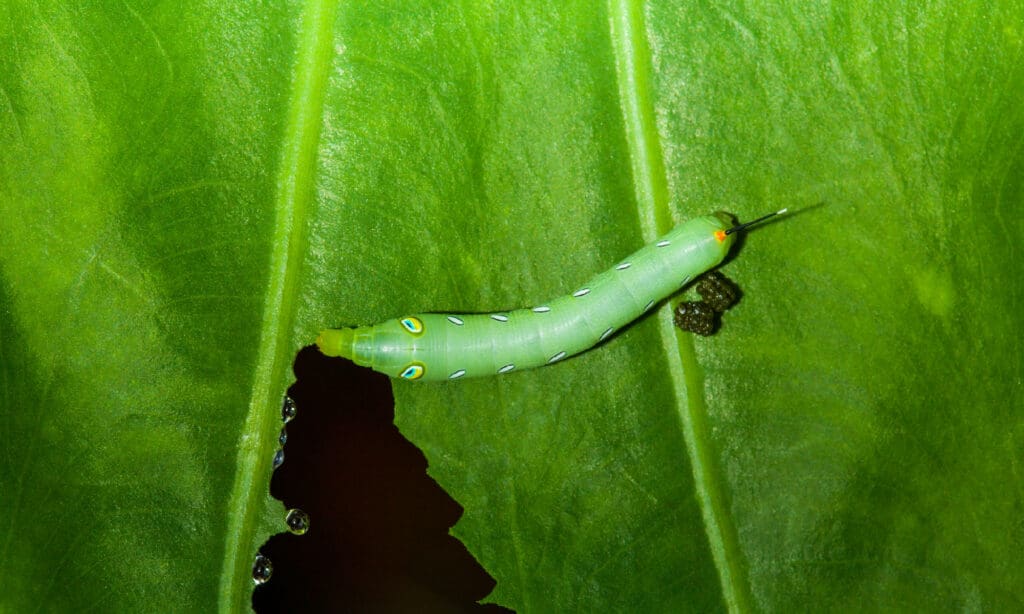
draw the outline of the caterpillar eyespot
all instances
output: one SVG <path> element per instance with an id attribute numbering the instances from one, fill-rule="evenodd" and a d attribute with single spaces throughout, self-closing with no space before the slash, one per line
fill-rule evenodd
<path id="1" fill-rule="evenodd" d="M 783 209 L 739 226 L 729 214 L 719 213 L 691 219 L 597 276 L 571 294 L 532 308 L 487 314 L 416 314 L 370 326 L 322 330 L 316 341 L 324 355 L 345 357 L 393 377 L 413 381 L 451 380 L 519 371 L 554 363 L 584 351 L 605 340 L 697 276 L 720 264 L 733 245 L 734 233 L 787 211 Z M 682 316 L 677 309 L 676 322 L 701 335 L 714 328 L 714 315 L 719 306 L 728 307 L 738 295 L 709 280 L 705 302 L 684 304 Z"/>
<path id="2" fill-rule="evenodd" d="M 400 324 L 405 330 L 414 335 L 421 335 L 424 331 L 424 327 L 423 323 L 419 318 L 412 316 L 400 319 Z"/>
<path id="3" fill-rule="evenodd" d="M 425 372 L 425 368 L 422 364 L 414 363 L 408 366 L 399 376 L 400 378 L 408 380 L 416 380 L 421 378 Z"/>

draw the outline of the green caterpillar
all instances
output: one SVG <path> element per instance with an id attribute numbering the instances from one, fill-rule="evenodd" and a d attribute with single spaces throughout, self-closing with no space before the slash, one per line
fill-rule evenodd
<path id="1" fill-rule="evenodd" d="M 730 214 L 718 213 L 689 220 L 597 276 L 571 294 L 531 308 L 485 314 L 416 314 L 365 327 L 322 330 L 316 341 L 324 355 L 344 357 L 392 377 L 410 380 L 449 380 L 508 373 L 555 363 L 584 351 L 605 340 L 702 273 L 718 265 L 728 253 L 735 238 L 735 232 L 787 211 L 783 209 L 738 227 Z"/>

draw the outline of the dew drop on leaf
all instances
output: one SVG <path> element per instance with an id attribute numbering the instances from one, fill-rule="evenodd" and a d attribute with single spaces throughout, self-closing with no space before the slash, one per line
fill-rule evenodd
<path id="1" fill-rule="evenodd" d="M 283 448 L 278 448 L 274 455 L 273 462 L 273 469 L 275 470 L 283 464 L 284 460 L 284 452 Z"/>
<path id="2" fill-rule="evenodd" d="M 282 427 L 278 439 L 279 443 L 282 447 L 286 444 L 288 436 L 287 432 L 285 427 Z"/>
<path id="3" fill-rule="evenodd" d="M 285 396 L 282 403 L 282 407 L 281 411 L 282 415 L 282 419 L 285 423 L 289 422 L 297 416 L 297 407 L 295 402 L 290 396 Z"/>
<path id="4" fill-rule="evenodd" d="M 300 509 L 294 508 L 287 511 L 285 519 L 286 523 L 290 532 L 296 535 L 302 535 L 306 533 L 310 526 L 310 518 L 308 514 Z"/>
<path id="5" fill-rule="evenodd" d="M 258 554 L 254 561 L 252 569 L 252 577 L 255 584 L 260 585 L 265 583 L 270 580 L 273 572 L 273 566 L 271 560 L 262 554 Z"/>

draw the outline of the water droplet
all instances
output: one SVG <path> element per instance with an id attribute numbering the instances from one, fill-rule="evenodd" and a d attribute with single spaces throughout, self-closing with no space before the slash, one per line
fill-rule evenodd
<path id="1" fill-rule="evenodd" d="M 289 422 L 297 416 L 297 407 L 295 402 L 290 396 L 285 396 L 282 403 L 282 419 L 285 423 Z"/>
<path id="2" fill-rule="evenodd" d="M 275 470 L 280 467 L 283 463 L 285 458 L 283 448 L 278 448 L 273 459 L 273 469 Z"/>
<path id="3" fill-rule="evenodd" d="M 256 585 L 261 585 L 270 580 L 273 572 L 273 565 L 270 559 L 259 553 L 254 560 L 252 571 L 252 576 L 253 580 Z"/>
<path id="4" fill-rule="evenodd" d="M 280 446 L 283 446 L 287 443 L 288 435 L 285 427 L 282 427 L 278 438 Z"/>
<path id="5" fill-rule="evenodd" d="M 300 509 L 294 508 L 287 511 L 285 519 L 286 523 L 290 532 L 297 535 L 302 535 L 306 533 L 310 526 L 310 518 L 308 514 Z"/>

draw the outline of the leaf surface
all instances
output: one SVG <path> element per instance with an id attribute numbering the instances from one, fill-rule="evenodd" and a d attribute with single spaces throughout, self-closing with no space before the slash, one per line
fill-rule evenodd
<path id="1" fill-rule="evenodd" d="M 247 608 L 252 554 L 279 524 L 283 510 L 266 492 L 290 360 L 325 325 L 365 324 L 416 311 L 487 311 L 532 305 L 566 292 L 680 221 L 721 208 L 747 219 L 788 205 L 798 213 L 749 234 L 723 269 L 745 292 L 716 337 L 701 340 L 673 331 L 668 304 L 592 352 L 556 366 L 489 380 L 395 387 L 397 424 L 429 459 L 431 473 L 467 511 L 454 531 L 498 582 L 492 600 L 521 611 L 675 611 L 827 609 L 1021 609 L 1024 581 L 1016 554 L 1024 544 L 1022 315 L 1022 175 L 1024 10 L 1019 2 L 808 4 L 798 10 L 660 0 L 655 2 L 380 5 L 317 3 L 252 7 L 119 5 L 90 10 L 15 2 L 0 9 L 0 372 L 0 504 L 7 513 L 0 544 L 5 609 L 199 610 Z"/>

